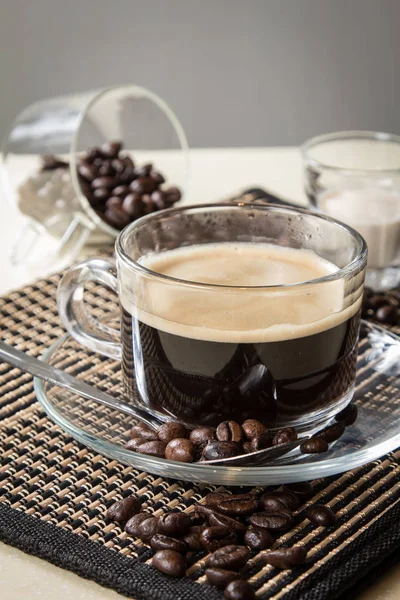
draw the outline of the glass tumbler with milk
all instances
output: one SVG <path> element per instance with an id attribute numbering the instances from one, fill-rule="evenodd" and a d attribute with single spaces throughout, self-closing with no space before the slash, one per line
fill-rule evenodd
<path id="1" fill-rule="evenodd" d="M 366 280 L 367 285 L 375 289 L 388 289 L 400 284 L 400 136 L 383 133 L 363 131 L 349 131 L 327 134 L 313 138 L 305 143 L 302 148 L 305 173 L 305 189 L 311 204 L 319 210 L 350 225 L 361 233 L 368 245 L 368 266 Z"/>

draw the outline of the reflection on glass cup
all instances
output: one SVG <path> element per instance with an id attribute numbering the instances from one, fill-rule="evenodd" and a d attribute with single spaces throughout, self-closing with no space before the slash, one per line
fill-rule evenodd
<path id="1" fill-rule="evenodd" d="M 12 250 L 11 259 L 13 263 L 50 264 L 55 268 L 57 260 L 72 261 L 84 243 L 95 245 L 109 243 L 116 238 L 121 228 L 108 219 L 91 197 L 92 189 L 87 179 L 80 177 L 81 159 L 87 157 L 88 150 L 115 141 L 122 142 L 124 159 L 132 164 L 132 157 L 138 167 L 150 163 L 168 179 L 166 185 L 177 186 L 182 193 L 186 192 L 188 173 L 188 148 L 185 134 L 178 120 L 167 104 L 151 91 L 131 84 L 127 84 L 39 101 L 26 108 L 17 118 L 3 142 L 0 174 L 5 196 L 14 211 L 15 221 L 20 222 L 21 232 Z M 100 190 L 112 198 L 112 190 L 131 183 L 126 171 L 120 172 L 119 165 L 113 165 L 116 155 L 93 158 L 102 164 L 99 171 L 92 163 L 83 166 L 88 171 L 96 171 L 96 178 L 107 176 L 113 186 Z M 42 160 L 47 155 L 56 155 L 58 159 Z"/>
<path id="2" fill-rule="evenodd" d="M 359 231 L 366 241 L 368 246 L 367 284 L 376 289 L 394 288 L 400 281 L 400 137 L 383 133 L 350 131 L 323 135 L 307 141 L 302 148 L 305 173 L 305 189 L 311 204 L 329 216 L 343 221 Z"/>
<path id="3" fill-rule="evenodd" d="M 128 401 L 137 402 L 162 418 L 176 418 L 188 424 L 216 424 L 225 419 L 258 418 L 272 428 L 292 425 L 304 431 L 319 426 L 347 405 L 354 392 L 357 347 L 367 250 L 363 238 L 352 229 L 327 217 L 303 210 L 270 206 L 224 204 L 172 209 L 140 219 L 125 229 L 116 241 L 117 278 L 110 263 L 100 259 L 93 259 L 72 268 L 63 276 L 58 292 L 59 313 L 66 328 L 79 342 L 93 350 L 121 360 Z M 117 292 L 122 309 L 121 332 L 97 322 L 87 314 L 82 293 L 87 281 L 100 282 Z"/>

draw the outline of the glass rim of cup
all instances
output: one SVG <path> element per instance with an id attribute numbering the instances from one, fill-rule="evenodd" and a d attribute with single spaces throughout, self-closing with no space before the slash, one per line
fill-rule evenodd
<path id="1" fill-rule="evenodd" d="M 225 290 L 240 291 L 270 291 L 295 290 L 307 285 L 315 285 L 337 280 L 357 272 L 366 266 L 367 260 L 367 245 L 364 239 L 355 229 L 340 221 L 323 214 L 300 207 L 288 207 L 274 204 L 262 205 L 239 202 L 229 203 L 217 203 L 188 205 L 167 209 L 144 216 L 136 220 L 121 231 L 115 242 L 115 250 L 118 257 L 128 268 L 150 278 L 185 287 L 220 291 Z M 332 223 L 336 226 L 347 231 L 357 243 L 357 255 L 343 267 L 325 276 L 296 283 L 254 286 L 239 286 L 204 283 L 181 279 L 153 271 L 130 257 L 124 247 L 124 243 L 133 231 L 151 221 L 162 220 L 165 216 L 187 212 L 194 212 L 203 211 L 204 209 L 219 210 L 240 210 L 273 211 L 287 213 L 303 214 Z"/>
<path id="2" fill-rule="evenodd" d="M 334 171 L 340 171 L 343 173 L 348 173 L 354 175 L 368 174 L 369 176 L 396 173 L 397 175 L 400 171 L 400 163 L 398 168 L 384 168 L 370 169 L 342 167 L 324 162 L 312 157 L 310 153 L 312 149 L 319 145 L 335 141 L 344 141 L 353 139 L 366 140 L 370 140 L 380 142 L 387 142 L 400 146 L 400 135 L 392 134 L 385 132 L 366 130 L 343 130 L 319 135 L 308 139 L 300 147 L 301 155 L 306 162 L 312 166 Z"/>

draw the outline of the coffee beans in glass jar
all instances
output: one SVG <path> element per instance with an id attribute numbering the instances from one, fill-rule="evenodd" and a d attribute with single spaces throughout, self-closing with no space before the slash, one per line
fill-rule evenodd
<path id="1" fill-rule="evenodd" d="M 181 199 L 181 191 L 174 186 L 169 188 L 165 182 L 165 177 L 154 168 L 152 164 L 137 165 L 127 153 L 123 151 L 123 144 L 119 141 L 113 141 L 89 150 L 78 157 L 77 175 L 81 188 L 90 205 L 107 224 L 116 229 L 121 229 L 134 220 L 149 213 L 172 207 L 177 202 Z"/>
<path id="2" fill-rule="evenodd" d="M 165 176 L 157 171 L 156 167 L 151 164 L 137 165 L 123 148 L 122 141 L 109 141 L 100 146 L 91 148 L 77 157 L 77 176 L 82 194 L 100 218 L 114 229 L 120 230 L 136 219 L 150 213 L 171 207 L 181 199 L 181 191 L 175 186 L 168 186 Z M 70 164 L 54 155 L 42 155 L 40 166 L 40 171 L 53 171 L 57 169 L 67 170 Z"/>

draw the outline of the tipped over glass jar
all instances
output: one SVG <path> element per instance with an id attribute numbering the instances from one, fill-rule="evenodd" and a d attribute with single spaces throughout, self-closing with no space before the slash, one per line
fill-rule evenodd
<path id="1" fill-rule="evenodd" d="M 182 199 L 187 191 L 188 169 L 188 147 L 184 130 L 169 106 L 153 92 L 131 84 L 126 84 L 88 92 L 43 100 L 28 107 L 17 117 L 2 145 L 1 178 L 6 197 L 14 211 L 13 218 L 19 225 L 19 234 L 12 248 L 10 257 L 13 264 L 57 265 L 69 263 L 77 256 L 84 244 L 95 246 L 112 243 L 121 229 L 141 216 L 171 207 Z"/>

